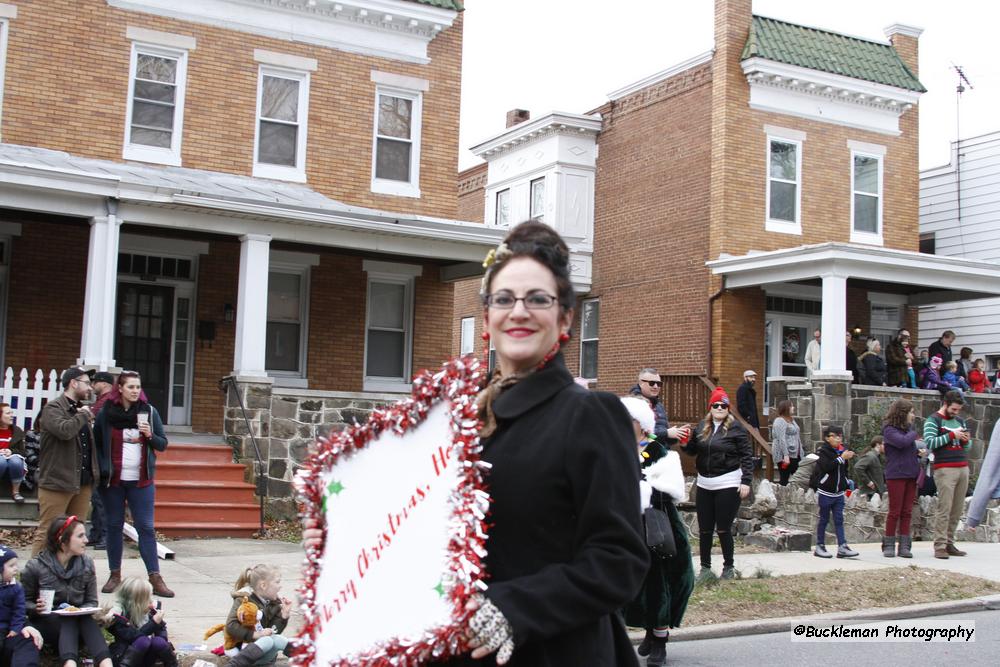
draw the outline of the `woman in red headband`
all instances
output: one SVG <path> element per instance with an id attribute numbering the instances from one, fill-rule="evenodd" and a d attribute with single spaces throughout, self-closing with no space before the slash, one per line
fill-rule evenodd
<path id="1" fill-rule="evenodd" d="M 72 613 L 73 609 L 98 608 L 96 572 L 93 560 L 86 553 L 87 538 L 84 523 L 72 515 L 56 517 L 47 528 L 45 548 L 25 565 L 21 579 L 30 623 L 41 632 L 45 645 L 58 647 L 59 660 L 64 667 L 76 667 L 79 663 L 79 647 L 82 640 L 97 667 L 112 667 L 108 646 L 92 615 L 61 615 Z M 54 590 L 51 602 L 42 593 Z"/>
<path id="2" fill-rule="evenodd" d="M 723 388 L 717 387 L 710 396 L 708 414 L 693 432 L 690 441 L 682 448 L 685 453 L 696 456 L 697 480 L 696 508 L 699 528 L 701 570 L 697 579 L 702 582 L 712 577 L 711 560 L 713 532 L 718 534 L 723 554 L 722 579 L 735 579 L 734 558 L 734 543 L 732 528 L 741 500 L 749 495 L 753 469 L 752 450 L 747 432 L 730 413 L 730 400 Z"/>

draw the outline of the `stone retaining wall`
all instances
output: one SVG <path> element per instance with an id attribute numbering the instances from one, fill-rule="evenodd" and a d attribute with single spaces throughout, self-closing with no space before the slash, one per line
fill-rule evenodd
<path id="1" fill-rule="evenodd" d="M 903 398 L 913 402 L 916 412 L 918 430 L 922 429 L 924 420 L 940 408 L 942 395 L 936 391 L 858 385 L 840 380 L 815 379 L 812 383 L 803 384 L 801 378 L 768 378 L 770 414 L 775 416 L 777 403 L 787 398 L 794 403 L 796 414 L 796 420 L 801 428 L 803 444 L 807 454 L 821 444 L 822 426 L 829 424 L 841 425 L 845 430 L 845 442 L 864 435 L 867 428 L 876 425 L 894 401 Z M 975 481 L 994 427 L 1000 419 L 1000 394 L 965 393 L 966 405 L 963 412 L 972 436 L 972 444 L 969 453 L 971 479 Z"/>
<path id="2" fill-rule="evenodd" d="M 815 536 L 818 508 L 815 491 L 792 487 L 783 487 L 763 481 L 757 487 L 752 502 L 744 503 L 734 524 L 734 535 L 745 535 L 758 530 L 766 524 L 794 530 L 803 530 Z M 883 539 L 889 497 L 882 498 L 875 494 L 870 500 L 863 495 L 855 493 L 845 503 L 845 535 L 849 543 L 879 542 Z M 967 529 L 961 521 L 956 536 L 959 541 L 983 542 L 1000 542 L 1000 501 L 994 500 L 989 503 L 987 511 L 980 525 L 974 529 Z M 915 540 L 933 541 L 933 517 L 938 501 L 936 497 L 919 497 L 912 514 L 911 533 Z M 682 504 L 682 516 L 692 536 L 697 540 L 698 528 L 697 517 L 693 507 L 694 490 L 689 488 L 690 503 Z M 828 535 L 835 535 L 831 518 Z M 827 538 L 827 544 L 835 544 L 836 540 Z M 964 502 L 967 510 L 970 497 Z M 766 501 L 769 495 L 775 502 Z"/>
<path id="3" fill-rule="evenodd" d="M 266 507 L 269 516 L 280 519 L 291 519 L 297 515 L 292 486 L 294 475 L 316 441 L 353 423 L 366 421 L 373 410 L 398 401 L 404 395 L 305 390 L 273 387 L 269 382 L 240 381 L 236 384 L 243 401 L 252 432 L 256 438 L 264 466 L 267 497 Z M 233 447 L 235 459 L 248 465 L 252 472 L 256 456 L 236 391 L 230 386 L 227 392 L 226 411 L 224 424 L 226 441 Z"/>

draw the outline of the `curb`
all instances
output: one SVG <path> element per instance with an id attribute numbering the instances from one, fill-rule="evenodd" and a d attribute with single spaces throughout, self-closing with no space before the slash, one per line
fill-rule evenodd
<path id="1" fill-rule="evenodd" d="M 790 632 L 792 622 L 801 621 L 837 620 L 852 623 L 927 617 L 957 613 L 1000 610 L 1000 594 L 958 600 L 920 604 L 891 608 L 874 608 L 850 611 L 843 611 L 807 616 L 780 617 L 753 621 L 740 621 L 676 629 L 670 633 L 670 642 L 688 641 L 784 632 Z M 629 632 L 630 640 L 636 645 L 645 637 L 644 631 Z"/>

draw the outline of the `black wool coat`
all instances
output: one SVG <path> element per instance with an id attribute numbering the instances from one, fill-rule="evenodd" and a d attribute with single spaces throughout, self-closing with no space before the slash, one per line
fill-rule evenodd
<path id="1" fill-rule="evenodd" d="M 501 611 L 512 627 L 515 646 L 510 667 L 565 667 L 571 665 L 594 667 L 638 666 L 638 662 L 618 612 L 640 592 L 650 560 L 641 529 L 639 478 L 631 419 L 618 398 L 608 393 L 589 391 L 575 384 L 560 355 L 545 367 L 506 390 L 493 403 L 499 429 L 485 441 L 483 459 L 492 465 L 486 479 L 492 499 L 489 536 L 487 542 L 488 597 Z M 495 654 L 477 662 L 467 656 L 447 663 L 453 665 L 495 665 Z"/>

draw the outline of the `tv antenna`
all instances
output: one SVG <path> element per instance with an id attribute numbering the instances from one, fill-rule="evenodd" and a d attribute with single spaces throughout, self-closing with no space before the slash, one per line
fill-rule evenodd
<path id="1" fill-rule="evenodd" d="M 967 87 L 970 91 L 974 88 L 960 65 L 952 63 L 952 67 L 958 78 L 956 89 L 956 155 L 955 159 L 956 169 L 956 220 L 962 246 L 964 253 L 964 237 L 961 226 L 962 220 L 961 189 L 961 160 L 963 156 L 961 149 L 961 137 L 960 122 L 961 98 Z"/>

